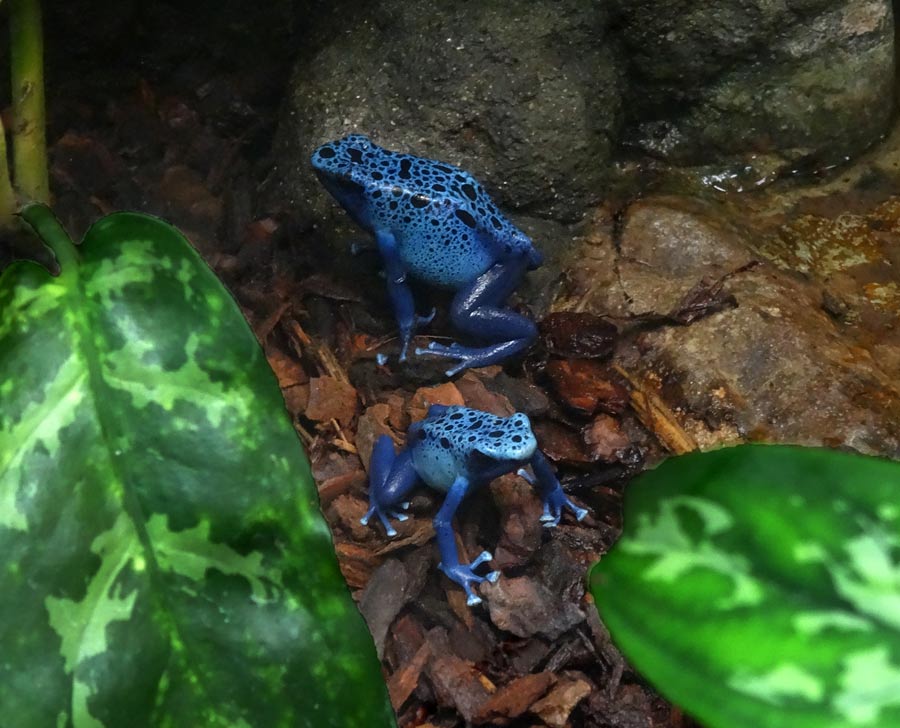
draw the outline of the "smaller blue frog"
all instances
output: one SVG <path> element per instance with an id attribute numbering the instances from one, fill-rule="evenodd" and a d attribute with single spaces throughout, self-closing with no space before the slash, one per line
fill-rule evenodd
<path id="1" fill-rule="evenodd" d="M 457 406 L 432 405 L 425 418 L 409 428 L 406 448 L 396 454 L 390 437 L 384 434 L 376 441 L 370 464 L 370 508 L 361 521 L 365 526 L 373 514 L 379 518 L 390 537 L 397 534 L 388 519 L 406 520 L 407 516 L 396 509 L 408 508 L 407 498 L 420 479 L 433 488 L 448 493 L 433 521 L 442 561 L 438 568 L 465 589 L 470 607 L 482 601 L 472 590 L 472 584 L 498 581 L 498 570 L 481 577 L 473 570 L 493 557 L 486 550 L 468 565 L 460 563 L 452 527 L 452 519 L 465 496 L 474 489 L 514 470 L 538 489 L 544 505 L 541 521 L 549 528 L 558 525 L 564 508 L 569 508 L 580 522 L 589 511 L 578 507 L 565 495 L 549 463 L 539 450 L 527 415 L 519 413 L 503 418 L 478 410 Z M 523 469 L 530 465 L 534 476 Z"/>
<path id="2" fill-rule="evenodd" d="M 432 343 L 425 349 L 416 349 L 416 354 L 429 354 L 458 361 L 447 373 L 449 377 L 466 368 L 494 364 L 526 349 L 538 336 L 534 322 L 504 306 L 526 271 L 540 266 L 542 258 L 528 237 L 503 216 L 480 184 L 470 174 L 450 164 L 383 149 L 362 135 L 354 134 L 316 148 L 310 162 L 324 186 L 360 226 L 374 235 L 386 272 L 388 293 L 400 328 L 401 344 L 400 361 L 404 361 L 417 326 L 431 322 L 434 315 L 417 316 L 407 277 L 456 291 L 450 312 L 453 323 L 463 333 L 487 343 L 483 348 Z"/>

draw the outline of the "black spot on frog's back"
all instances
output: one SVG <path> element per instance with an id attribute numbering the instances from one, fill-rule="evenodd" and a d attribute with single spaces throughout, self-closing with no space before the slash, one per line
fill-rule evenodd
<path id="1" fill-rule="evenodd" d="M 477 223 L 474 217 L 467 211 L 463 209 L 457 209 L 454 214 L 467 226 L 473 229 L 477 228 Z"/>

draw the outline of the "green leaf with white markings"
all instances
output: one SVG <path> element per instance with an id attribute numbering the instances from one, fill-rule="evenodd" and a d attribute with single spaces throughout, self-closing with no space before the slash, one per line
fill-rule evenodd
<path id="1" fill-rule="evenodd" d="M 663 694 L 709 726 L 719 728 L 835 728 L 900 726 L 900 463 L 828 450 L 769 445 L 747 445 L 672 458 L 630 485 L 626 494 L 624 534 L 591 572 L 591 588 L 603 619 L 623 653 Z"/>
<path id="2" fill-rule="evenodd" d="M 77 251 L 46 208 L 33 205 L 23 215 L 56 254 L 62 270 L 56 279 L 34 263 L 16 262 L 0 278 L 0 724 L 31 728 L 309 726 L 371 727 L 395 725 L 372 642 L 341 578 L 305 459 L 264 356 L 232 299 L 176 228 L 149 216 L 122 212 L 102 219 L 91 228 Z"/>

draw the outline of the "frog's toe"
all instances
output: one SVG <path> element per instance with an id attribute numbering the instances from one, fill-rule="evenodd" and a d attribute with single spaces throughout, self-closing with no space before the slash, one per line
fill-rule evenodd
<path id="1" fill-rule="evenodd" d="M 546 527 L 551 528 L 558 525 L 561 517 L 561 514 L 558 508 L 552 507 L 550 503 L 544 502 L 543 512 L 539 520 Z"/>
<path id="2" fill-rule="evenodd" d="M 560 491 L 561 498 L 554 498 L 552 497 L 545 501 L 542 515 L 539 519 L 545 527 L 551 528 L 559 525 L 562 515 L 563 509 L 570 509 L 578 522 L 583 520 L 588 513 L 587 509 L 581 508 L 576 505 Z"/>
<path id="3" fill-rule="evenodd" d="M 424 316 L 416 316 L 416 326 L 422 326 L 430 324 L 434 318 L 436 314 L 436 308 L 433 307 L 428 315 Z"/>
<path id="4" fill-rule="evenodd" d="M 362 525 L 368 525 L 372 515 L 376 515 L 379 519 L 384 527 L 388 537 L 392 537 L 397 535 L 397 531 L 393 528 L 388 519 L 388 514 L 385 514 L 377 504 L 371 505 L 367 513 L 359 520 Z M 398 514 L 404 517 L 397 520 L 406 520 L 408 517 L 404 514 Z M 395 518 L 398 515 L 392 513 L 392 514 Z"/>
<path id="5" fill-rule="evenodd" d="M 450 567 L 445 567 L 443 563 L 439 564 L 439 569 L 445 573 L 450 579 L 462 587 L 467 595 L 467 606 L 473 606 L 479 604 L 482 600 L 473 590 L 472 586 L 485 582 L 496 583 L 500 576 L 500 571 L 493 571 L 484 576 L 479 575 L 474 572 L 474 568 L 492 559 L 490 552 L 484 551 L 468 565 L 460 564 Z"/>

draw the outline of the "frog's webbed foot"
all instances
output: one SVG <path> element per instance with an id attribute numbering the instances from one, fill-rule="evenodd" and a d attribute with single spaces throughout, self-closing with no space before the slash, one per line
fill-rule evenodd
<path id="1" fill-rule="evenodd" d="M 550 528 L 557 526 L 561 519 L 564 509 L 569 509 L 579 521 L 583 520 L 589 511 L 578 506 L 567 497 L 544 457 L 538 452 L 533 456 L 531 464 L 535 471 L 535 476 L 524 469 L 517 470 L 517 474 L 539 489 L 540 494 L 543 505 L 543 512 L 539 520 L 545 527 Z"/>
<path id="2" fill-rule="evenodd" d="M 561 520 L 563 509 L 567 508 L 572 511 L 578 521 L 580 521 L 588 514 L 588 510 L 577 506 L 560 489 L 551 493 L 543 502 L 543 513 L 539 520 L 546 527 L 551 528 L 557 526 Z"/>
<path id="3" fill-rule="evenodd" d="M 457 564 L 449 567 L 440 562 L 439 569 L 445 573 L 451 580 L 458 584 L 464 589 L 467 596 L 467 606 L 475 606 L 483 601 L 472 589 L 472 584 L 479 584 L 485 581 L 496 583 L 500 576 L 500 571 L 493 571 L 483 576 L 476 574 L 473 569 L 492 559 L 492 553 L 484 551 L 469 564 Z"/>
<path id="4" fill-rule="evenodd" d="M 529 346 L 533 339 L 512 340 L 485 347 L 470 347 L 455 343 L 445 345 L 434 342 L 430 342 L 426 348 L 416 348 L 415 353 L 419 355 L 428 355 L 455 360 L 459 363 L 444 372 L 449 378 L 468 368 L 485 366 L 499 362 L 523 350 Z"/>
<path id="5" fill-rule="evenodd" d="M 382 508 L 378 503 L 371 503 L 368 512 L 359 520 L 362 525 L 368 525 L 372 515 L 376 515 L 384 527 L 388 538 L 397 535 L 397 532 L 390 523 L 389 518 L 393 518 L 401 522 L 408 520 L 409 516 L 399 510 L 391 508 Z M 400 508 L 406 510 L 409 506 L 409 502 L 406 501 L 400 504 Z"/>
<path id="6" fill-rule="evenodd" d="M 410 321 L 400 321 L 401 343 L 401 351 L 399 361 L 404 362 L 408 359 L 408 352 L 411 345 L 412 339 L 419 327 L 428 325 L 434 318 L 436 314 L 436 308 L 432 308 L 429 314 L 424 316 L 414 315 Z M 419 354 L 421 350 L 417 348 L 414 353 Z"/>

